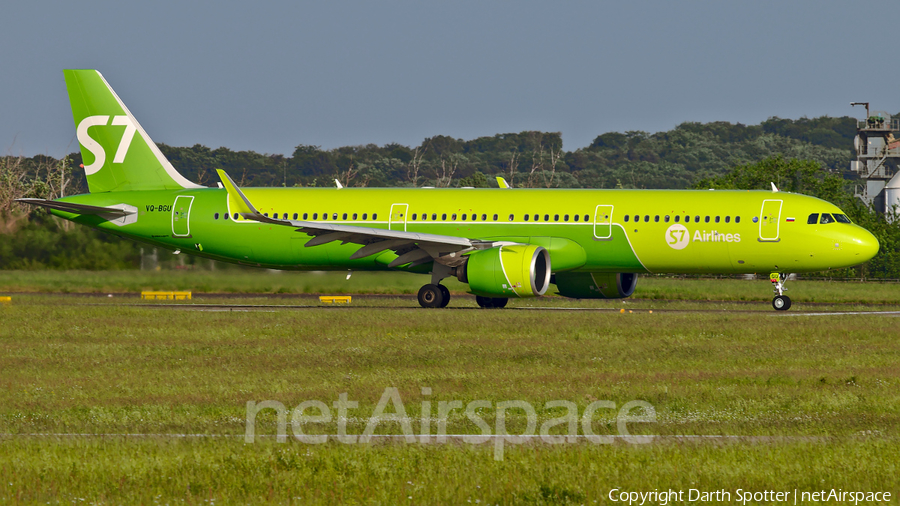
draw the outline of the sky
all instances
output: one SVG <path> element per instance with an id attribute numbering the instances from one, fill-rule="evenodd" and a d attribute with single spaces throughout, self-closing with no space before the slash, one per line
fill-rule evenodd
<path id="1" fill-rule="evenodd" d="M 0 74 L 0 154 L 61 156 L 78 149 L 62 68 L 96 68 L 103 74 L 154 141 L 176 146 L 199 145 L 289 155 L 301 144 L 332 148 L 351 145 L 397 143 L 412 147 L 437 134 L 466 139 L 529 130 L 561 132 L 566 150 L 584 147 L 603 132 L 666 131 L 685 121 L 757 124 L 770 117 L 865 116 L 851 101 L 869 101 L 876 110 L 900 111 L 900 67 L 893 63 L 892 2 L 880 0 L 862 3 L 825 0 L 729 2 L 714 1 L 522 2 L 502 1 L 408 2 L 392 1 L 271 2 L 191 1 L 35 1 L 6 4 L 0 26 L 3 70 Z"/>

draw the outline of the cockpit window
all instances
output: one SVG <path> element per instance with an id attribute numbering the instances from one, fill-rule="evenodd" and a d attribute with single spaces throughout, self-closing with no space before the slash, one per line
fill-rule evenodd
<path id="1" fill-rule="evenodd" d="M 820 224 L 827 224 L 832 223 L 835 221 L 833 217 L 828 213 L 822 213 L 820 219 Z"/>
<path id="2" fill-rule="evenodd" d="M 851 223 L 850 219 L 844 214 L 834 213 L 833 215 L 836 221 L 840 223 Z"/>
<path id="3" fill-rule="evenodd" d="M 819 215 L 818 213 L 813 213 L 809 215 L 807 223 L 810 224 L 817 224 Z"/>

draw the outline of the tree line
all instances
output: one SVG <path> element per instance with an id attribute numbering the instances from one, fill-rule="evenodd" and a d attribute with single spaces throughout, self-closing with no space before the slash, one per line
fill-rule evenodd
<path id="1" fill-rule="evenodd" d="M 900 244 L 889 242 L 895 228 L 853 196 L 854 175 L 847 171 L 854 156 L 853 139 L 856 133 L 856 120 L 849 117 L 802 118 L 795 120 L 773 117 L 755 126 L 722 122 L 681 124 L 671 130 L 652 134 L 642 131 L 610 132 L 597 136 L 589 146 L 565 152 L 560 133 L 531 131 L 501 134 L 466 140 L 440 135 L 424 139 L 420 145 L 410 147 L 397 144 L 350 146 L 325 150 L 313 145 L 298 145 L 290 156 L 198 146 L 184 147 L 158 146 L 177 170 L 191 180 L 212 187 L 217 181 L 216 169 L 224 169 L 240 186 L 333 187 L 335 178 L 347 187 L 496 187 L 495 176 L 502 176 L 514 187 L 543 188 L 692 188 L 725 187 L 765 189 L 772 178 L 789 183 L 786 190 L 817 195 L 842 206 L 856 221 L 873 230 L 884 228 L 883 252 L 860 275 L 900 278 L 900 268 L 889 258 Z M 84 265 L 100 268 L 127 268 L 138 264 L 137 247 L 115 246 L 120 240 L 79 227 L 69 229 L 50 219 L 40 210 L 24 209 L 11 201 L 22 196 L 49 198 L 88 191 L 78 151 L 58 160 L 45 156 L 25 157 L 0 157 L 0 232 L 6 240 L 0 241 L 0 268 L 67 268 Z M 56 235 L 85 234 L 78 246 L 29 242 L 28 234 L 39 236 L 56 227 Z M 117 251 L 117 258 L 98 263 L 72 260 L 94 246 Z"/>

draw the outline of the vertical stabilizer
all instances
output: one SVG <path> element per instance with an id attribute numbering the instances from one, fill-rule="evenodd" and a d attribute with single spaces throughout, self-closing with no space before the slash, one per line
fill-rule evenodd
<path id="1" fill-rule="evenodd" d="M 186 179 L 174 169 L 99 72 L 95 70 L 63 70 L 90 192 L 129 191 L 170 189 L 203 188 Z"/>

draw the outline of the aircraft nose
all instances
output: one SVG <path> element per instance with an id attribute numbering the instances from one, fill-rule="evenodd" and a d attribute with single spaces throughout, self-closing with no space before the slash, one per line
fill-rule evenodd
<path id="1" fill-rule="evenodd" d="M 854 253 L 860 263 L 868 261 L 878 253 L 879 249 L 879 243 L 877 238 L 867 230 L 859 227 L 855 234 L 853 234 L 851 241 L 852 241 Z"/>

